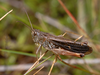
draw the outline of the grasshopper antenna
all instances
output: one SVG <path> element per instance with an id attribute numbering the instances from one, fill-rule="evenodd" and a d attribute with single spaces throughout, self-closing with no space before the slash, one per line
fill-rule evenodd
<path id="1" fill-rule="evenodd" d="M 32 31 L 32 30 L 29 26 L 24 23 L 20 21 L 17 21 L 25 25 L 26 26 Z"/>
<path id="2" fill-rule="evenodd" d="M 34 31 L 31 20 L 30 19 L 28 14 L 25 9 L 24 7 L 24 10 L 27 16 L 31 26 L 31 29 Z"/>

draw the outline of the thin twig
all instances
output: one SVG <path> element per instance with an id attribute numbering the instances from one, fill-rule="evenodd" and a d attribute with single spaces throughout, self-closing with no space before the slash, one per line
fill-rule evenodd
<path id="1" fill-rule="evenodd" d="M 14 10 L 13 9 L 11 10 L 5 14 L 5 15 L 0 18 L 0 21 L 4 18 L 10 13 Z"/>
<path id="2" fill-rule="evenodd" d="M 55 58 L 53 62 L 50 70 L 48 74 L 49 75 L 50 75 L 54 65 L 55 64 L 57 60 L 57 56 L 55 56 Z"/>
<path id="3" fill-rule="evenodd" d="M 34 73 L 33 75 L 35 75 L 41 70 L 45 67 L 43 65 L 39 70 Z"/>

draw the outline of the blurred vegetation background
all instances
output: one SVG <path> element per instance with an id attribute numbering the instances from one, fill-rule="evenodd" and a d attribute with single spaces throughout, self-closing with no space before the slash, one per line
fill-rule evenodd
<path id="1" fill-rule="evenodd" d="M 72 35 L 78 35 L 75 37 L 76 36 L 71 36 L 72 33 L 70 33 L 64 37 L 73 40 L 74 40 L 79 37 L 77 36 L 84 35 L 81 31 L 75 24 L 72 20 L 66 13 L 58 1 L 59 0 L 0 0 L 0 18 L 10 10 L 13 9 L 13 12 L 8 15 L 3 19 L 0 22 L 0 50 L 1 48 L 0 55 L 0 67 L 4 66 L 4 70 L 0 70 L 0 75 L 22 75 L 25 73 L 26 69 L 24 70 L 17 70 L 19 69 L 13 70 L 7 69 L 7 65 L 8 66 L 23 64 L 27 64 L 34 63 L 36 60 L 35 56 L 35 52 L 38 47 L 32 40 L 31 34 L 31 30 L 26 26 L 24 25 L 27 24 L 30 28 L 30 24 L 26 15 L 24 9 L 26 10 L 32 22 L 34 28 L 41 30 L 41 31 L 50 33 L 56 35 L 60 35 L 64 33 L 66 31 L 74 32 L 75 34 Z M 85 57 L 83 58 L 86 59 L 95 59 L 100 58 L 100 34 L 100 1 L 98 0 L 62 0 L 68 9 L 73 15 L 76 18 L 80 25 L 86 32 L 90 38 L 88 39 L 84 36 L 83 40 L 81 41 L 85 41 L 89 42 L 89 45 L 93 47 L 93 52 Z M 91 74 L 84 72 L 80 70 L 75 69 L 61 63 L 57 63 L 59 64 L 54 66 L 54 67 L 51 75 L 91 75 Z M 86 63 L 88 64 L 88 68 L 86 64 L 76 64 L 76 66 L 82 67 L 94 72 L 100 72 L 100 63 L 96 64 L 94 63 L 90 64 Z M 45 68 L 40 71 L 37 75 L 47 75 L 50 69 L 50 62 Z M 79 58 L 68 56 L 60 56 L 64 59 L 79 59 Z M 34 70 L 28 75 L 32 75 L 38 69 Z M 47 57 L 53 53 L 51 52 L 50 52 L 44 57 Z M 55 58 L 53 56 L 50 61 L 49 59 L 48 61 L 51 62 L 53 61 L 51 60 Z M 42 52 L 42 54 L 45 50 L 43 47 Z M 29 54 L 24 54 L 26 53 L 31 53 Z"/>

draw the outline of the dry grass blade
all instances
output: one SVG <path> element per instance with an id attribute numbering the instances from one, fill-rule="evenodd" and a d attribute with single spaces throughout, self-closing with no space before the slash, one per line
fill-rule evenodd
<path id="1" fill-rule="evenodd" d="M 36 67 L 37 62 L 38 64 L 39 62 L 42 58 L 48 51 L 48 49 L 46 52 L 42 54 L 40 58 L 28 69 L 24 75 L 26 75 L 35 65 Z"/>
<path id="2" fill-rule="evenodd" d="M 53 62 L 50 70 L 48 74 L 49 75 L 50 75 L 54 65 L 55 64 L 57 60 L 57 56 L 55 56 L 55 58 Z"/>
<path id="3" fill-rule="evenodd" d="M 4 18 L 10 13 L 14 10 L 13 9 L 11 10 L 5 14 L 5 15 L 0 18 L 0 21 Z"/>
<path id="4" fill-rule="evenodd" d="M 77 21 L 69 11 L 65 6 L 61 0 L 58 0 L 59 2 L 66 12 L 71 18 L 77 26 L 82 32 L 84 32 L 85 35 L 88 36 L 86 32 L 82 29 Z"/>
<path id="5" fill-rule="evenodd" d="M 41 70 L 45 67 L 43 65 L 39 70 L 34 73 L 33 75 L 35 75 Z"/>

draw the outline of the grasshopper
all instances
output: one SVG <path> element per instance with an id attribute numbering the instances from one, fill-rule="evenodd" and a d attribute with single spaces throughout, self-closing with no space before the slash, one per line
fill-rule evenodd
<path id="1" fill-rule="evenodd" d="M 39 30 L 33 28 L 32 25 L 32 24 L 27 13 L 26 11 L 26 13 L 31 25 L 31 29 L 32 33 L 31 31 L 32 39 L 35 43 L 40 44 L 39 48 L 37 50 L 36 55 L 42 46 L 47 50 L 53 52 L 54 55 L 55 53 L 56 57 L 55 59 L 57 59 L 58 57 L 59 60 L 67 65 L 71 66 L 71 67 L 75 68 L 85 71 L 87 71 L 83 69 L 69 64 L 65 62 L 61 59 L 59 55 L 72 56 L 80 57 L 84 57 L 86 55 L 91 53 L 92 51 L 92 47 L 91 47 L 85 42 L 77 42 L 77 40 L 78 40 L 83 36 L 81 36 L 74 41 L 69 40 L 63 37 L 65 34 L 64 32 L 64 35 L 56 36 L 55 35 L 44 32 L 42 32 Z M 42 57 L 39 57 L 41 58 L 37 61 L 36 62 L 31 68 L 32 68 L 34 65 L 35 67 L 38 62 Z M 52 68 L 51 66 L 51 69 L 48 75 L 50 75 Z M 55 62 L 51 65 L 53 66 L 56 61 L 56 60 L 53 61 Z M 30 69 L 24 74 L 25 75 L 26 75 Z"/>
<path id="2" fill-rule="evenodd" d="M 87 45 L 87 43 L 72 41 L 67 39 L 62 36 L 56 36 L 48 33 L 42 32 L 36 29 L 33 29 L 32 27 L 32 31 L 31 35 L 32 33 L 32 38 L 34 42 L 40 44 L 40 46 L 42 46 L 46 49 L 53 52 L 55 54 L 59 55 L 63 55 L 67 56 L 67 55 L 79 57 L 84 57 L 86 55 L 91 53 L 92 52 L 92 48 L 91 47 Z"/>
<path id="3" fill-rule="evenodd" d="M 65 62 L 61 59 L 59 55 L 70 56 L 80 57 L 84 57 L 86 55 L 90 54 L 92 51 L 92 47 L 91 47 L 85 42 L 77 42 L 77 40 L 78 40 L 83 36 L 81 36 L 74 41 L 69 40 L 63 37 L 65 34 L 64 32 L 64 35 L 56 36 L 52 34 L 47 33 L 39 31 L 39 30 L 33 28 L 32 25 L 32 24 L 27 13 L 26 11 L 26 14 L 30 23 L 31 27 L 31 29 L 32 33 L 31 31 L 32 39 L 35 43 L 40 44 L 39 48 L 37 50 L 36 55 L 42 46 L 47 50 L 53 52 L 54 55 L 55 53 L 56 57 L 55 59 L 59 58 L 57 59 L 59 59 L 59 60 L 67 65 L 71 66 L 71 67 L 79 69 L 87 72 L 88 71 L 81 68 L 71 65 Z M 53 65 L 52 63 L 52 67 L 56 61 L 57 60 L 54 60 Z M 51 66 L 51 69 L 48 75 L 50 75 L 52 68 Z M 41 56 L 38 60 L 38 61 L 42 58 Z M 37 63 L 37 60 L 36 62 L 34 65 L 34 67 Z"/>

